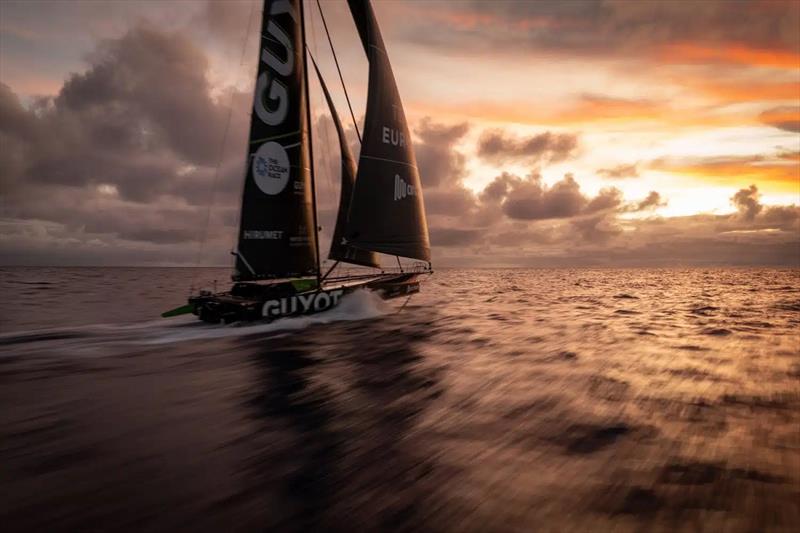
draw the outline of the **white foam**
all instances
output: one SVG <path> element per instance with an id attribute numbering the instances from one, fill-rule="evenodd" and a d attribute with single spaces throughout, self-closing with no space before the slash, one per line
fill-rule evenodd
<path id="1" fill-rule="evenodd" d="M 352 321 L 372 319 L 390 313 L 393 308 L 373 292 L 361 289 L 342 297 L 338 306 L 324 312 L 275 320 L 271 322 L 239 323 L 228 325 L 215 325 L 202 323 L 192 315 L 127 324 L 100 324 L 1 334 L 0 339 L 31 337 L 29 341 L 25 340 L 8 348 L 15 353 L 40 351 L 52 343 L 57 343 L 60 353 L 105 355 L 109 345 L 125 346 L 160 345 L 187 341 L 234 337 L 283 331 L 301 330 L 313 325 L 342 321 Z M 52 339 L 47 334 L 73 333 L 74 337 Z M 0 346 L 0 355 L 5 350 Z"/>
<path id="2" fill-rule="evenodd" d="M 191 328 L 182 327 L 179 331 L 174 328 L 155 335 L 149 334 L 147 339 L 143 339 L 137 343 L 148 345 L 157 344 L 166 344 L 185 341 L 230 337 L 267 333 L 276 331 L 304 329 L 312 325 L 341 321 L 352 321 L 376 318 L 391 312 L 391 306 L 385 302 L 373 292 L 365 289 L 360 289 L 342 297 L 339 305 L 329 310 L 311 315 L 284 318 L 267 323 L 237 323 L 229 325 L 201 325 Z"/>

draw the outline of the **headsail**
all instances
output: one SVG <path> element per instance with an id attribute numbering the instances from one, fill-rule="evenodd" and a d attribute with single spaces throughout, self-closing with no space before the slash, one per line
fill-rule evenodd
<path id="1" fill-rule="evenodd" d="M 369 61 L 369 81 L 367 106 L 359 165 L 345 235 L 348 244 L 361 249 L 430 261 L 430 246 L 420 180 L 406 119 L 392 70 L 374 13 L 369 0 L 347 0 Z"/>
<path id="2" fill-rule="evenodd" d="M 329 259 L 366 266 L 375 267 L 380 267 L 377 255 L 373 252 L 352 247 L 343 242 L 356 174 L 356 164 L 349 147 L 342 124 L 327 87 L 317 65 L 312 58 L 313 63 L 321 86 L 325 96 L 338 136 L 341 154 L 341 180 L 340 199 L 336 222 L 329 254 Z"/>
<path id="3" fill-rule="evenodd" d="M 245 280 L 312 275 L 317 271 L 316 248 L 306 114 L 306 98 L 304 88 L 304 69 L 305 55 L 302 40 L 300 0 L 267 0 L 265 4 L 262 21 L 260 57 L 249 139 L 248 160 L 239 231 L 235 278 Z"/>

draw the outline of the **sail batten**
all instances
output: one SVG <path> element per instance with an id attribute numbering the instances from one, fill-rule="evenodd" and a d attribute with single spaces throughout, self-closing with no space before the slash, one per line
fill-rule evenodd
<path id="1" fill-rule="evenodd" d="M 306 113 L 308 103 L 305 88 L 305 57 L 302 38 L 301 0 L 274 0 L 265 2 L 262 20 L 259 60 L 248 146 L 247 168 L 243 193 L 234 278 L 244 280 L 308 276 L 317 273 L 317 257 L 309 147 L 309 135 Z"/>
<path id="2" fill-rule="evenodd" d="M 367 106 L 357 174 L 344 238 L 349 246 L 365 250 L 430 261 L 430 246 L 420 179 L 410 134 L 399 93 L 380 31 L 369 0 L 347 0 L 369 62 L 369 80 Z"/>

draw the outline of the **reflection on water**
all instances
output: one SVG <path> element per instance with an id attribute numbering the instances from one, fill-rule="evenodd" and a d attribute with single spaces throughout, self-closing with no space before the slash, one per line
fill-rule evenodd
<path id="1" fill-rule="evenodd" d="M 800 287 L 797 270 L 543 270 L 449 271 L 437 274 L 400 314 L 361 299 L 328 318 L 240 328 L 211 327 L 190 321 L 149 322 L 145 309 L 132 306 L 119 317 L 125 325 L 109 325 L 103 306 L 84 303 L 65 323 L 28 313 L 0 335 L 0 406 L 0 451 L 2 455 L 0 522 L 14 530 L 282 530 L 588 531 L 621 530 L 793 531 L 800 520 Z M 150 290 L 139 286 L 153 273 L 69 270 L 68 279 L 103 279 L 128 294 Z M 25 295 L 28 310 L 58 305 L 58 287 Z M 13 272 L 14 285 L 27 293 L 56 274 Z M 167 269 L 158 275 L 165 287 L 176 274 Z M 158 307 L 169 308 L 169 293 Z M 14 290 L 5 277 L 3 290 Z"/>

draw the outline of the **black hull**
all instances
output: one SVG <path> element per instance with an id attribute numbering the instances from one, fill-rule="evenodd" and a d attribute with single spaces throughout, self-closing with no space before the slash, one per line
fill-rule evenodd
<path id="1" fill-rule="evenodd" d="M 315 289 L 298 291 L 292 282 L 281 282 L 269 284 L 237 283 L 229 291 L 215 294 L 205 293 L 189 298 L 189 303 L 192 307 L 192 313 L 202 320 L 209 323 L 227 323 L 257 321 L 269 321 L 286 317 L 319 313 L 336 307 L 346 295 L 360 289 L 365 289 L 376 292 L 383 300 L 411 295 L 419 291 L 420 286 L 419 275 L 415 273 L 387 275 L 365 279 L 344 280 L 321 289 Z"/>

